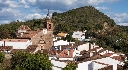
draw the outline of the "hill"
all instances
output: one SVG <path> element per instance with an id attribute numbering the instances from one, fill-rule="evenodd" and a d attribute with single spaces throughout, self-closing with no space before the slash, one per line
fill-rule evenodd
<path id="1" fill-rule="evenodd" d="M 60 13 L 54 12 L 52 16 L 53 20 L 54 23 L 56 28 L 55 29 L 57 33 L 57 29 L 59 31 L 65 31 L 63 32 L 78 30 L 86 30 L 84 29 L 88 30 L 91 29 L 95 29 L 97 25 L 102 26 L 103 23 L 105 22 L 109 23 L 110 26 L 114 26 L 116 24 L 113 19 L 109 19 L 111 18 L 109 17 L 103 13 L 91 6 L 84 6 L 86 7 L 82 7 L 70 10 L 66 12 Z"/>
<path id="2" fill-rule="evenodd" d="M 82 7 L 70 10 L 66 12 L 60 13 L 54 12 L 52 15 L 52 20 L 54 24 L 54 34 L 56 34 L 61 31 L 69 33 L 76 30 L 87 30 L 86 34 L 86 38 L 92 37 L 90 38 L 94 39 L 89 42 L 93 43 L 94 42 L 100 46 L 107 48 L 114 51 L 119 51 L 124 52 L 124 53 L 128 51 L 128 33 L 126 31 L 122 30 L 122 27 L 116 25 L 116 24 L 113 19 L 112 19 L 103 13 L 91 6 L 84 6 L 86 7 Z M 44 19 L 32 19 L 34 20 L 29 20 L 25 22 L 21 22 L 17 21 L 16 22 L 12 22 L 9 24 L 4 24 L 0 25 L 0 37 L 1 39 L 6 38 L 15 38 L 15 31 L 20 25 L 25 24 L 23 25 L 27 25 L 33 30 L 37 30 L 45 26 L 43 26 Z"/>

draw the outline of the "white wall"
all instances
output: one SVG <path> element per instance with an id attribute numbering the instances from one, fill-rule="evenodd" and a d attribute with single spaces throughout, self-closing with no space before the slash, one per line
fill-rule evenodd
<path id="1" fill-rule="evenodd" d="M 88 62 L 83 62 L 78 64 L 78 68 L 75 70 L 92 70 L 90 69 L 91 67 L 89 69 L 89 65 L 90 65 L 92 61 L 86 61 Z"/>
<path id="2" fill-rule="evenodd" d="M 53 68 L 52 66 L 53 70 L 57 70 L 55 69 L 59 70 L 61 69 L 57 69 L 59 68 L 63 68 L 66 67 L 67 64 L 64 62 L 57 61 L 55 60 L 51 60 L 52 65 L 53 63 Z M 57 68 L 55 67 L 59 67 Z"/>
<path id="3" fill-rule="evenodd" d="M 26 30 L 18 30 L 18 33 L 26 32 Z"/>
<path id="4" fill-rule="evenodd" d="M 100 64 L 95 62 L 92 62 L 92 64 L 93 70 L 96 70 L 106 67 L 107 65 Z"/>
<path id="5" fill-rule="evenodd" d="M 5 42 L 5 46 L 13 46 L 13 49 L 25 49 L 30 45 L 32 45 L 32 43 L 29 39 L 27 42 Z M 4 46 L 4 41 L 0 41 L 0 45 L 1 47 L 3 43 Z"/>
<path id="6" fill-rule="evenodd" d="M 55 41 L 53 45 L 56 46 L 65 45 L 69 45 L 69 42 L 62 40 L 60 40 L 56 42 Z"/>
<path id="7" fill-rule="evenodd" d="M 83 44 L 78 46 L 78 50 L 81 51 L 85 50 L 88 51 L 89 49 L 89 43 L 85 43 L 87 44 Z"/>
<path id="8" fill-rule="evenodd" d="M 78 46 L 78 50 L 81 51 L 85 50 L 88 51 L 89 49 L 89 43 L 85 43 L 87 44 L 83 44 Z M 95 49 L 93 48 L 100 47 L 94 44 L 91 44 L 90 47 L 90 49 Z"/>

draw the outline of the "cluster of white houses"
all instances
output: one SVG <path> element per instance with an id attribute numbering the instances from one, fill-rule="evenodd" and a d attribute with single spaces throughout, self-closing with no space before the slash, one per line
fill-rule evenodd
<path id="1" fill-rule="evenodd" d="M 52 69 L 55 70 L 60 70 L 66 66 L 70 61 L 75 63 L 77 66 L 77 70 L 117 70 L 118 67 L 124 65 L 123 60 L 123 58 L 126 59 L 125 55 L 120 53 L 116 53 L 108 50 L 103 49 L 103 48 L 98 46 L 98 45 L 87 43 L 89 42 L 77 44 L 74 42 L 70 42 L 62 40 L 60 40 L 62 36 L 65 37 L 66 37 L 67 33 L 60 33 L 56 35 L 53 35 L 53 22 L 52 24 L 49 14 L 49 12 L 46 18 L 46 22 L 45 24 L 46 28 L 44 28 L 41 30 L 33 31 L 27 26 L 23 25 L 18 28 L 17 35 L 17 39 L 4 39 L 0 41 L 0 50 L 1 52 L 12 53 L 17 50 L 24 50 L 31 53 L 35 53 L 39 51 L 42 51 L 42 49 L 47 49 L 48 51 L 49 59 L 53 65 Z M 85 39 L 85 32 L 87 31 L 74 31 L 72 37 L 80 41 L 84 41 Z"/>

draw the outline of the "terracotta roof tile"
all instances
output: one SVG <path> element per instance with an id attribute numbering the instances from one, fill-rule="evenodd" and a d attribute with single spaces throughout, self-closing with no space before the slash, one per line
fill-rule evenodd
<path id="1" fill-rule="evenodd" d="M 8 50 L 9 51 L 13 49 L 13 47 L 11 46 L 0 46 L 0 51 L 2 51 L 6 50 L 7 51 Z"/>
<path id="2" fill-rule="evenodd" d="M 73 56 L 73 54 L 74 50 L 64 50 L 62 52 L 58 54 L 58 57 L 61 58 L 68 58 Z M 67 52 L 69 51 L 69 53 Z"/>
<path id="3" fill-rule="evenodd" d="M 107 53 L 102 56 L 110 57 L 110 56 L 114 54 L 112 53 Z"/>
<path id="4" fill-rule="evenodd" d="M 21 35 L 20 33 L 16 33 L 18 39 L 19 38 L 31 38 L 36 35 L 39 31 L 28 31 L 26 32 Z"/>
<path id="5" fill-rule="evenodd" d="M 119 61 L 123 61 L 123 57 L 119 56 L 113 56 L 112 58 Z"/>
<path id="6" fill-rule="evenodd" d="M 30 39 L 4 39 L 1 41 L 10 42 L 26 42 Z"/>

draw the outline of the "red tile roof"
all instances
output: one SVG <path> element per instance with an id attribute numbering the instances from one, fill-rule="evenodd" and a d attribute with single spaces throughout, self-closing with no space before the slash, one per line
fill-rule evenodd
<path id="1" fill-rule="evenodd" d="M 123 61 L 123 57 L 119 56 L 113 56 L 112 58 L 119 61 Z"/>
<path id="2" fill-rule="evenodd" d="M 25 34 L 24 32 L 22 36 L 20 33 L 16 33 L 18 39 L 19 38 L 31 38 L 36 35 L 39 31 L 27 31 Z"/>
<path id="3" fill-rule="evenodd" d="M 9 50 L 8 51 L 12 50 L 13 47 L 11 46 L 0 46 L 0 51 L 2 51 L 7 50 L 5 51 Z"/>
<path id="4" fill-rule="evenodd" d="M 30 39 L 4 39 L 1 41 L 10 42 L 26 42 Z"/>
<path id="5" fill-rule="evenodd" d="M 68 50 L 64 49 L 66 50 L 64 50 L 60 53 L 58 55 L 59 58 L 66 58 L 73 57 L 73 54 L 74 50 Z M 68 52 L 68 51 L 69 51 L 69 55 Z"/>
<path id="6" fill-rule="evenodd" d="M 113 53 L 107 53 L 102 56 L 109 57 L 112 55 L 113 55 Z"/>

